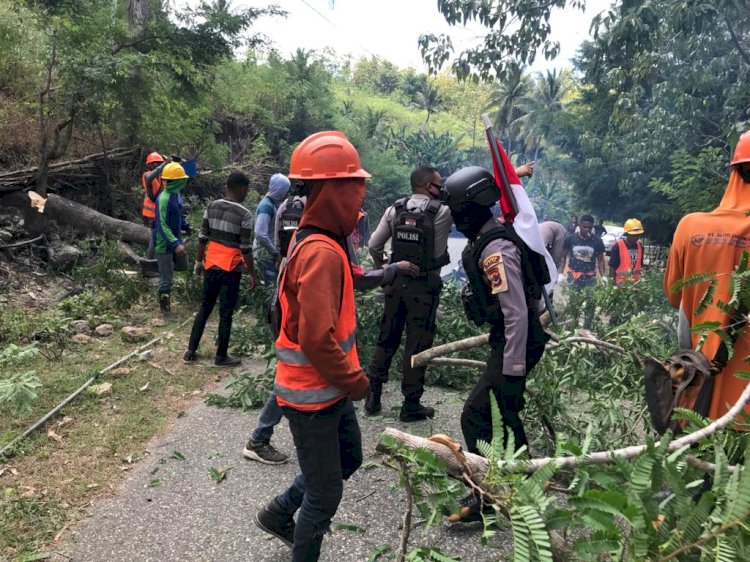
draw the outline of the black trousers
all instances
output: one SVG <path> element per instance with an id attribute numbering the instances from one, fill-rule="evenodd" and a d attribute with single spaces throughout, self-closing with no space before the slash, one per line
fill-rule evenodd
<path id="1" fill-rule="evenodd" d="M 228 272 L 218 268 L 212 268 L 204 272 L 203 301 L 195 319 L 192 329 L 189 344 L 189 350 L 196 351 L 199 345 L 208 319 L 215 306 L 217 299 L 219 300 L 219 320 L 217 358 L 226 357 L 228 348 L 231 331 L 233 313 L 238 301 L 240 283 L 242 274 L 240 270 Z"/>
<path id="2" fill-rule="evenodd" d="M 438 275 L 431 275 L 411 280 L 398 280 L 393 288 L 386 292 L 385 305 L 377 344 L 367 370 L 367 376 L 373 382 L 384 383 L 388 381 L 392 360 L 399 347 L 404 329 L 406 330 L 406 338 L 402 368 L 402 393 L 406 403 L 418 403 L 424 391 L 426 367 L 411 367 L 411 356 L 431 348 L 434 340 L 436 315 L 442 283 Z"/>
<path id="3" fill-rule="evenodd" d="M 492 326 L 490 333 L 490 343 L 491 349 L 486 368 L 472 390 L 464 405 L 461 417 L 462 430 L 468 451 L 478 454 L 477 441 L 491 442 L 493 436 L 492 427 L 490 392 L 494 394 L 502 417 L 504 428 L 503 443 L 507 444 L 509 430 L 513 432 L 516 449 L 528 444 L 520 413 L 525 405 L 524 393 L 526 384 L 526 377 L 542 357 L 547 338 L 540 323 L 536 312 L 530 310 L 526 352 L 526 371 L 524 376 L 511 376 L 503 375 L 503 353 L 505 345 L 504 326 Z"/>
<path id="4" fill-rule="evenodd" d="M 336 513 L 343 494 L 343 484 L 360 466 L 363 460 L 361 434 L 352 400 L 346 399 L 319 411 L 307 412 L 284 406 L 282 410 L 289 423 L 297 454 L 300 471 L 291 486 L 275 499 L 279 505 L 291 517 L 298 509 L 292 552 L 292 562 L 317 562 L 319 558 L 324 533 L 328 531 L 331 520 Z"/>

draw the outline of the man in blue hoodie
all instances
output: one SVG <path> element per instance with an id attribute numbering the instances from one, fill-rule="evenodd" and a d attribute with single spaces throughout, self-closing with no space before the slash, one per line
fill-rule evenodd
<path id="1" fill-rule="evenodd" d="M 275 218 L 278 207 L 286 197 L 291 185 L 289 179 L 281 173 L 276 173 L 270 178 L 267 195 L 260 201 L 256 211 L 255 226 L 254 230 L 255 234 L 253 252 L 257 259 L 257 263 L 261 273 L 264 285 L 275 284 L 277 273 L 277 264 L 279 260 L 279 253 L 274 241 L 275 237 Z"/>
<path id="2" fill-rule="evenodd" d="M 170 297 L 174 270 L 183 271 L 188 269 L 186 252 L 182 242 L 182 231 L 189 233 L 190 227 L 182 212 L 182 199 L 180 194 L 187 184 L 188 177 L 181 165 L 175 162 L 171 162 L 165 166 L 162 172 L 165 188 L 159 193 L 156 203 L 155 221 L 152 236 L 159 273 L 159 302 L 162 313 L 166 315 L 170 314 L 171 302 Z"/>

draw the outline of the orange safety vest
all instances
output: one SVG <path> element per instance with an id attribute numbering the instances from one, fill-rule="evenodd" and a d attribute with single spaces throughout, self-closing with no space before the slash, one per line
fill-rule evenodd
<path id="1" fill-rule="evenodd" d="M 321 410 L 345 398 L 347 394 L 329 383 L 308 360 L 298 343 L 292 341 L 287 335 L 287 329 L 289 317 L 289 306 L 284 288 L 285 278 L 289 268 L 285 268 L 280 283 L 279 299 L 282 317 L 280 333 L 276 341 L 277 368 L 274 387 L 279 405 L 286 405 L 302 411 L 314 411 Z M 359 362 L 356 345 L 356 318 L 353 280 L 348 258 L 343 249 L 336 242 L 321 234 L 312 234 L 294 247 L 289 260 L 294 258 L 303 244 L 318 241 L 329 245 L 335 249 L 341 259 L 344 273 L 342 299 L 334 334 L 336 341 L 351 363 L 359 367 Z"/>
<path id="2" fill-rule="evenodd" d="M 614 281 L 615 285 L 627 280 L 634 282 L 638 281 L 640 278 L 643 259 L 643 247 L 640 241 L 637 241 L 637 254 L 635 265 L 631 261 L 630 253 L 627 247 L 625 240 L 618 240 L 617 245 L 620 259 L 618 267 L 615 271 L 615 277 Z"/>
<path id="3" fill-rule="evenodd" d="M 145 191 L 142 207 L 142 215 L 147 218 L 151 219 L 155 219 L 156 205 L 155 199 L 162 190 L 164 186 L 162 178 L 160 176 L 152 180 L 151 189 L 154 197 L 153 201 L 149 196 L 149 190 L 146 184 L 146 175 L 151 172 L 145 172 L 142 176 L 142 184 Z"/>

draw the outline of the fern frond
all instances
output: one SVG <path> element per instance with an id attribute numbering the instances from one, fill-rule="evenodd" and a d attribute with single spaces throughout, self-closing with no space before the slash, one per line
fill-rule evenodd
<path id="1" fill-rule="evenodd" d="M 712 280 L 717 273 L 709 272 L 703 273 L 696 273 L 676 282 L 671 286 L 670 290 L 672 294 L 679 293 L 682 289 Z"/>
<path id="2" fill-rule="evenodd" d="M 672 538 L 667 546 L 667 550 L 673 550 L 685 544 L 691 543 L 700 537 L 704 530 L 704 525 L 711 522 L 709 518 L 716 502 L 716 495 L 712 492 L 706 492 L 702 496 L 691 512 L 688 517 L 683 518 L 679 521 L 676 529 L 673 533 Z"/>
<path id="3" fill-rule="evenodd" d="M 723 523 L 729 523 L 747 515 L 750 511 L 750 469 L 747 464 L 750 459 L 750 443 L 746 446 L 745 455 L 745 466 L 738 466 L 737 470 L 732 476 L 727 487 L 727 494 L 729 498 L 729 507 Z"/>
<path id="4" fill-rule="evenodd" d="M 523 562 L 530 560 L 538 560 L 542 562 L 553 562 L 550 540 L 540 513 L 533 507 L 528 505 L 514 505 L 511 509 L 511 520 L 514 537 L 514 561 Z M 525 542 L 525 556 L 521 556 L 516 542 L 517 530 L 519 538 Z M 530 556 L 534 550 L 537 557 Z"/>
<path id="5" fill-rule="evenodd" d="M 715 277 L 711 282 L 701 298 L 696 309 L 695 314 L 698 315 L 702 314 L 714 300 L 715 295 L 718 283 Z"/>

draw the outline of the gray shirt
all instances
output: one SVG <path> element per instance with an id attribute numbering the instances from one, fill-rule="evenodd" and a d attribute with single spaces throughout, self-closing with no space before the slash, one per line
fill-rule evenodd
<path id="1" fill-rule="evenodd" d="M 542 235 L 544 243 L 550 253 L 557 268 L 559 269 L 565 256 L 564 242 L 567 234 L 567 229 L 561 223 L 549 220 L 539 224 L 540 231 Z"/>
<path id="2" fill-rule="evenodd" d="M 395 206 L 392 205 L 386 210 L 369 242 L 369 250 L 376 268 L 382 268 L 384 263 L 384 252 L 386 244 L 393 234 L 393 221 L 395 217 Z M 452 217 L 448 206 L 442 205 L 435 216 L 434 225 L 434 258 L 439 258 L 447 253 L 447 245 L 452 223 Z M 407 210 L 416 209 L 424 210 L 432 199 L 428 196 L 423 194 L 414 194 L 406 203 Z"/>
<path id="3" fill-rule="evenodd" d="M 498 298 L 504 318 L 504 326 L 505 346 L 503 356 L 503 376 L 524 376 L 526 372 L 526 351 L 528 332 L 528 313 L 521 266 L 521 253 L 514 243 L 505 239 L 497 239 L 490 242 L 482 252 L 478 265 L 483 272 L 492 292 Z M 492 217 L 480 230 L 480 235 L 501 223 Z"/>

